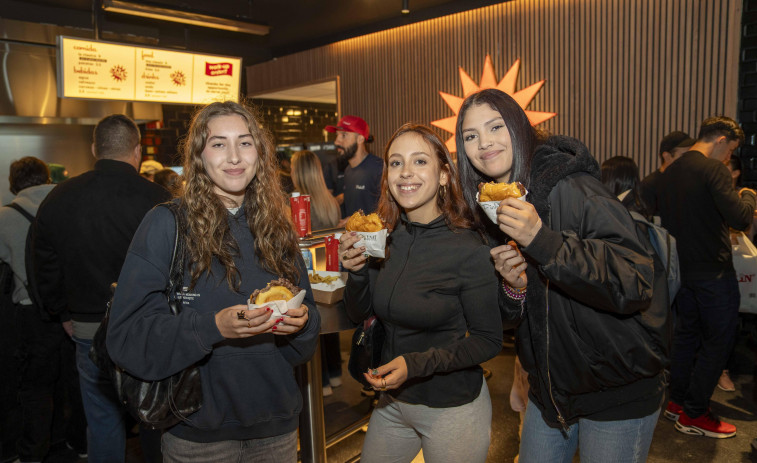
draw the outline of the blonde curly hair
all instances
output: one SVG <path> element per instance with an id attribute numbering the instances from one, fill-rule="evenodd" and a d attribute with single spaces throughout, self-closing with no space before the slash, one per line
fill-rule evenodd
<path id="1" fill-rule="evenodd" d="M 203 164 L 202 155 L 209 133 L 208 123 L 216 116 L 238 115 L 244 119 L 253 138 L 258 157 L 255 176 L 246 189 L 242 205 L 245 210 L 248 225 L 255 242 L 255 252 L 263 268 L 276 275 L 283 276 L 296 283 L 300 278 L 296 263 L 299 255 L 298 239 L 286 209 L 285 197 L 276 170 L 277 161 L 270 135 L 257 121 L 252 109 L 240 103 L 227 101 L 212 103 L 199 109 L 193 116 L 188 133 L 182 145 L 185 185 L 180 201 L 182 210 L 186 212 L 187 230 L 187 250 L 191 265 L 191 288 L 202 274 L 211 272 L 211 263 L 214 256 L 224 266 L 227 283 L 232 290 L 239 291 L 241 279 L 233 257 L 239 255 L 238 245 L 229 228 L 227 206 L 214 191 L 214 185 Z"/>

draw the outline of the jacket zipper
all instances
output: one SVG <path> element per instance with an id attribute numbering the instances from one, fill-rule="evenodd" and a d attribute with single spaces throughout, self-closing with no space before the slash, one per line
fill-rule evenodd
<path id="1" fill-rule="evenodd" d="M 546 335 L 547 357 L 546 361 L 547 365 L 547 374 L 549 393 L 551 401 L 557 413 L 557 418 L 561 425 L 563 433 L 567 433 L 569 428 L 561 412 L 553 395 L 552 388 L 550 369 L 549 353 L 550 345 L 549 322 L 549 280 L 547 280 L 545 293 L 546 305 Z"/>
<path id="2" fill-rule="evenodd" d="M 550 348 L 549 314 L 550 309 L 549 298 L 549 279 L 547 279 L 545 292 L 546 314 L 546 337 L 547 357 L 546 361 L 547 365 L 547 376 L 550 399 L 557 414 L 557 418 L 561 425 L 562 431 L 566 438 L 569 428 L 558 406 L 553 394 L 552 387 L 549 356 Z M 548 203 L 548 205 L 546 217 L 548 221 L 548 226 L 551 226 L 551 203 Z"/>

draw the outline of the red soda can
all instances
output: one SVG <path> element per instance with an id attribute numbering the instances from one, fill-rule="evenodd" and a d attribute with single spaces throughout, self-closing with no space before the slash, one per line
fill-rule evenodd
<path id="1" fill-rule="evenodd" d="M 290 198 L 291 212 L 294 225 L 299 237 L 304 237 L 308 234 L 307 211 L 302 197 L 299 192 L 293 192 Z"/>
<path id="2" fill-rule="evenodd" d="M 326 270 L 327 271 L 339 271 L 339 264 L 340 266 L 338 251 L 339 244 L 339 240 L 333 235 L 325 237 Z"/>

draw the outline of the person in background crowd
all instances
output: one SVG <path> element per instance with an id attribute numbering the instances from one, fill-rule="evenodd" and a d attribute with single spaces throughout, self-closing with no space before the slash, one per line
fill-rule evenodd
<path id="1" fill-rule="evenodd" d="M 50 178 L 52 183 L 56 184 L 60 183 L 69 178 L 68 170 L 63 165 L 54 163 L 49 163 L 48 168 L 50 172 Z"/>
<path id="2" fill-rule="evenodd" d="M 277 173 L 279 177 L 282 188 L 286 196 L 290 195 L 295 189 L 295 187 L 291 175 L 291 162 L 288 152 L 277 152 Z"/>
<path id="3" fill-rule="evenodd" d="M 107 348 L 114 362 L 139 378 L 157 381 L 198 363 L 202 382 L 202 407 L 184 421 L 167 430 L 161 439 L 165 462 L 297 462 L 297 423 L 303 400 L 292 370 L 309 359 L 316 348 L 320 323 L 294 229 L 284 211 L 285 199 L 276 172 L 276 158 L 269 135 L 259 125 L 248 108 L 235 102 L 216 102 L 205 106 L 193 116 L 183 150 L 186 185 L 182 196 L 175 200 L 180 213 L 186 216 L 186 227 L 179 230 L 187 247 L 182 308 L 178 317 L 171 314 L 164 292 L 166 288 L 177 224 L 172 212 L 161 206 L 148 213 L 135 235 L 119 278 L 108 328 Z M 286 317 L 273 317 L 268 306 L 246 311 L 249 294 L 281 276 L 308 292 L 301 307 L 289 309 Z"/>
<path id="4" fill-rule="evenodd" d="M 17 341 L 8 354 L 23 360 L 17 377 L 12 369 L 3 369 L 4 381 L 19 383 L 18 400 L 21 410 L 20 435 L 16 448 L 21 462 L 41 462 L 47 455 L 50 448 L 54 409 L 64 408 L 64 404 L 54 400 L 56 386 L 68 387 L 66 366 L 71 366 L 64 358 L 68 352 L 73 360 L 73 347 L 59 320 L 54 320 L 31 300 L 27 292 L 27 278 L 25 258 L 27 235 L 31 222 L 19 211 L 10 206 L 0 207 L 0 261 L 10 264 L 15 282 L 12 296 L 13 308 L 7 308 L 13 322 L 6 327 L 13 331 L 4 333 Z M 9 179 L 11 193 L 17 196 L 11 203 L 34 217 L 41 202 L 56 185 L 51 184 L 48 167 L 44 162 L 34 157 L 25 157 L 11 163 Z M 81 455 L 86 456 L 86 431 L 80 397 L 75 397 L 69 405 L 71 419 L 67 421 L 66 436 L 68 444 Z M 79 395 L 78 387 L 74 387 L 71 395 Z"/>
<path id="5" fill-rule="evenodd" d="M 662 224 L 676 238 L 681 270 L 682 286 L 676 298 L 677 310 L 672 355 L 670 400 L 665 411 L 665 417 L 676 421 L 675 428 L 683 433 L 718 438 L 735 436 L 736 427 L 715 417 L 709 409 L 710 398 L 721 375 L 734 342 L 740 298 L 732 257 L 729 227 L 744 231 L 751 223 L 756 200 L 754 191 L 748 189 L 734 190 L 732 178 L 725 164 L 744 139 L 744 133 L 735 121 L 727 117 L 711 117 L 702 122 L 696 143 L 662 174 L 657 197 Z"/>
<path id="6" fill-rule="evenodd" d="M 174 196 L 178 196 L 182 187 L 181 178 L 175 170 L 168 168 L 164 168 L 154 174 L 153 181 L 157 184 L 162 186 Z"/>
<path id="7" fill-rule="evenodd" d="M 636 212 L 648 219 L 651 218 L 646 204 L 642 198 L 640 192 L 639 169 L 635 162 L 632 158 L 624 156 L 613 156 L 601 164 L 601 181 L 610 191 L 628 210 Z"/>
<path id="8" fill-rule="evenodd" d="M 305 150 L 294 153 L 291 160 L 291 176 L 294 186 L 294 190 L 311 197 L 311 227 L 313 231 L 336 227 L 340 219 L 339 208 L 335 198 L 329 192 L 325 184 L 321 164 L 318 158 L 313 152 Z"/>
<path id="9" fill-rule="evenodd" d="M 657 193 L 662 172 L 668 167 L 694 144 L 695 140 L 691 139 L 685 132 L 679 131 L 674 131 L 664 136 L 660 143 L 658 155 L 660 159 L 660 167 L 642 180 L 640 187 L 640 195 L 649 213 L 652 215 L 657 215 Z"/>
<path id="10" fill-rule="evenodd" d="M 313 152 L 306 150 L 294 153 L 291 159 L 291 175 L 294 185 L 294 190 L 310 196 L 311 202 L 311 229 L 314 231 L 337 227 L 340 217 L 340 210 L 336 200 L 326 187 L 320 160 Z M 338 333 L 321 334 L 322 372 L 323 396 L 330 396 L 333 392 L 332 388 L 341 386 L 342 365 L 341 352 Z"/>
<path id="11" fill-rule="evenodd" d="M 133 235 L 146 212 L 157 204 L 170 199 L 170 194 L 163 188 L 141 177 L 138 172 L 141 156 L 140 133 L 135 123 L 125 115 L 111 115 L 100 120 L 94 129 L 92 151 L 96 160 L 94 169 L 61 183 L 48 195 L 39 207 L 33 235 L 34 261 L 39 279 L 39 290 L 45 309 L 65 322 L 76 345 L 76 354 L 83 404 L 88 426 L 88 458 L 90 463 L 125 461 L 125 432 L 121 406 L 109 377 L 90 360 L 89 353 L 94 335 L 104 315 L 107 302 L 111 299 L 110 286 L 117 278 Z M 158 434 L 143 428 L 140 434 L 145 455 L 150 460 L 159 459 Z"/>
<path id="12" fill-rule="evenodd" d="M 149 180 L 154 182 L 154 175 L 161 170 L 164 169 L 163 165 L 159 162 L 151 159 L 143 161 L 142 162 L 139 169 L 140 175 Z"/>
<path id="13" fill-rule="evenodd" d="M 370 384 L 383 392 L 371 417 L 361 456 L 366 463 L 411 461 L 422 447 L 425 460 L 431 462 L 485 462 L 489 448 L 491 421 L 491 401 L 480 363 L 493 358 L 501 348 L 502 336 L 501 321 L 497 308 L 497 280 L 492 268 L 488 247 L 473 229 L 473 216 L 463 198 L 455 166 L 442 140 L 425 126 L 404 124 L 391 138 L 385 150 L 379 214 L 391 231 L 388 241 L 387 257 L 383 262 L 367 261 L 362 248 L 354 248 L 360 237 L 354 232 L 341 235 L 339 251 L 344 267 L 350 271 L 344 298 L 346 310 L 354 323 L 376 315 L 386 330 L 380 366 L 365 376 Z"/>
<path id="14" fill-rule="evenodd" d="M 599 181 L 599 167 L 584 145 L 571 137 L 553 136 L 538 148 L 536 134 L 523 110 L 511 96 L 493 88 L 467 96 L 459 112 L 455 133 L 461 181 L 468 204 L 476 211 L 478 227 L 484 229 L 488 220 L 475 201 L 479 182 L 522 182 L 529 192 L 525 202 L 512 197 L 501 202 L 497 211 L 498 235 L 491 236 L 496 246 L 490 251 L 502 280 L 499 291 L 500 308 L 507 319 L 521 319 L 516 338 L 519 359 L 527 373 L 530 389 L 520 448 L 520 461 L 570 461 L 578 447 L 582 461 L 644 462 L 646 458 L 664 394 L 668 314 L 667 307 L 653 303 L 653 261 L 637 236 L 631 216 Z"/>
<path id="15" fill-rule="evenodd" d="M 368 124 L 360 117 L 347 115 L 341 118 L 336 126 L 326 126 L 325 131 L 337 134 L 335 144 L 342 159 L 346 160 L 348 164 L 344 172 L 344 190 L 343 197 L 345 218 L 350 216 L 358 210 L 362 210 L 367 214 L 375 211 L 381 192 L 380 188 L 383 166 L 382 160 L 368 152 L 366 144 L 373 141 Z M 337 201 L 341 202 L 338 196 Z"/>

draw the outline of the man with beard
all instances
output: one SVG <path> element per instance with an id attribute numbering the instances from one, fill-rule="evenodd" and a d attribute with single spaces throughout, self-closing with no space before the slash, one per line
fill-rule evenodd
<path id="1" fill-rule="evenodd" d="M 347 165 L 344 175 L 344 187 L 343 200 L 345 217 L 349 217 L 355 212 L 362 209 L 366 214 L 375 212 L 380 194 L 380 186 L 383 169 L 383 164 L 382 160 L 368 152 L 365 145 L 373 140 L 369 132 L 369 125 L 360 117 L 347 115 L 341 118 L 336 126 L 326 126 L 324 130 L 336 134 L 335 144 L 341 160 L 347 161 Z"/>

